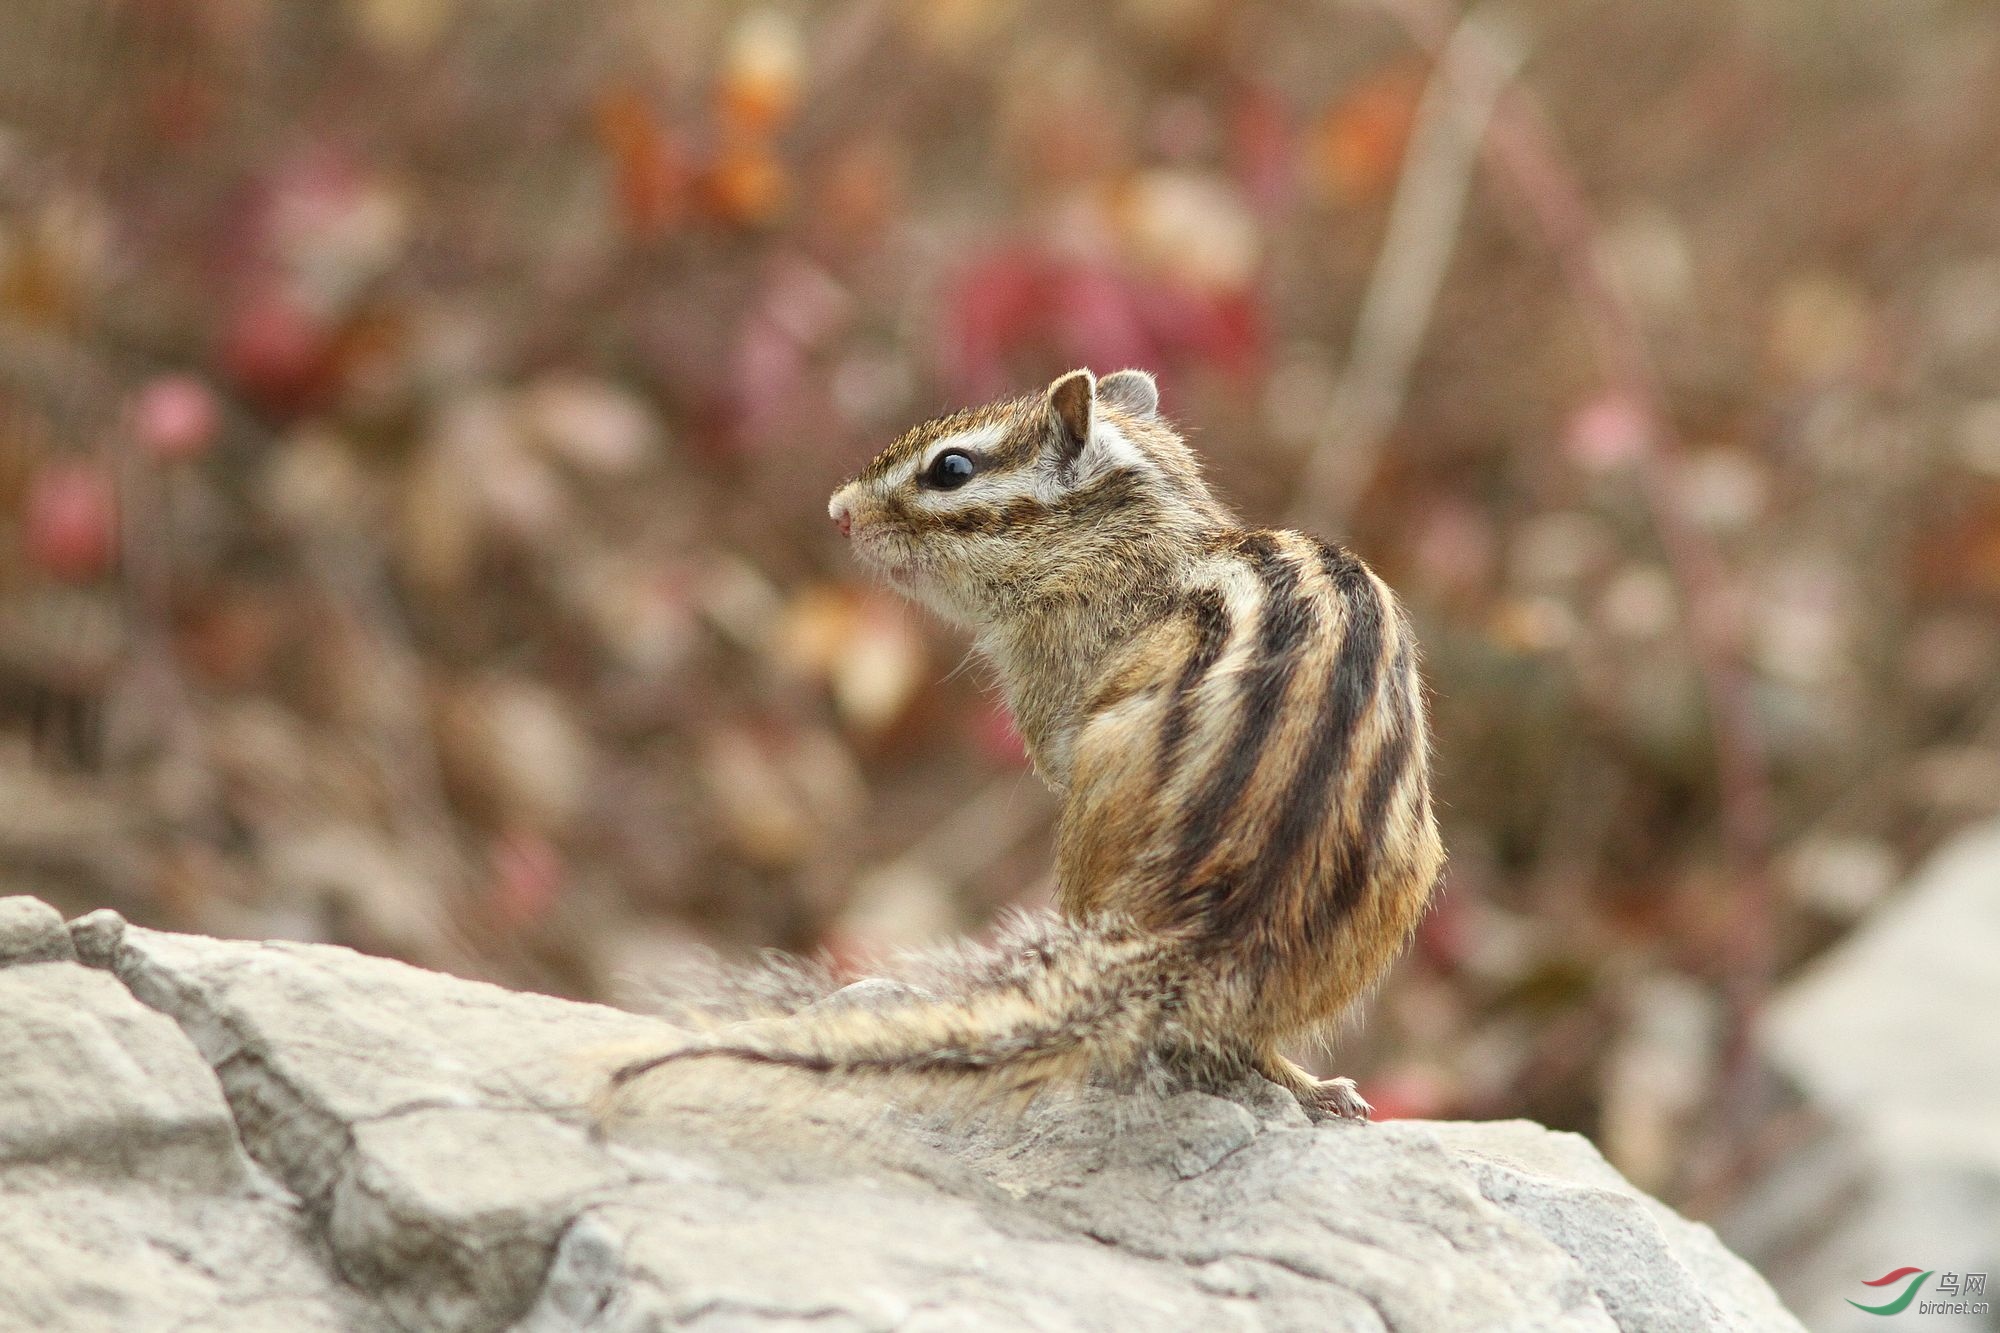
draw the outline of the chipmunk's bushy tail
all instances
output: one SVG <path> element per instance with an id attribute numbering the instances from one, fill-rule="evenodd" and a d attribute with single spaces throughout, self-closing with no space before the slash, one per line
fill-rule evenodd
<path id="1" fill-rule="evenodd" d="M 612 1077 L 616 1089 L 669 1066 L 696 1059 L 724 1059 L 840 1075 L 913 1075 L 930 1084 L 972 1084 L 965 1092 L 1029 1099 L 1047 1085 L 1098 1075 L 1122 1080 L 1138 1076 L 1163 1050 L 1201 1045 L 1187 1024 L 1188 953 L 1175 942 L 1114 922 L 1076 923 L 1043 918 L 1019 921 L 994 945 L 920 960 L 907 987 L 892 987 L 889 999 L 833 1000 L 738 1027 L 624 1064 Z"/>

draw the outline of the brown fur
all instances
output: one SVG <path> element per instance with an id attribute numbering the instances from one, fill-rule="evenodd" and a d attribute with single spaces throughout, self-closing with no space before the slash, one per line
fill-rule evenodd
<path id="1" fill-rule="evenodd" d="M 1368 1112 L 1349 1080 L 1316 1080 L 1279 1053 L 1285 1043 L 1321 1037 L 1380 977 L 1406 944 L 1438 877 L 1443 858 L 1429 799 L 1428 746 L 1414 640 L 1391 592 L 1349 552 L 1300 533 L 1241 528 L 1207 490 L 1194 455 L 1159 414 L 1151 378 L 1128 370 L 1099 382 L 1080 370 L 1043 393 L 951 415 L 909 431 L 834 496 L 832 510 L 849 521 L 858 556 L 911 595 L 971 630 L 994 669 L 1040 774 L 1065 798 L 1057 849 L 1061 925 L 968 966 L 951 993 L 826 1014 L 809 1011 L 628 1063 L 617 1079 L 626 1084 L 667 1063 L 708 1056 L 842 1073 L 885 1072 L 980 1080 L 1014 1092 L 1090 1072 L 1129 1075 L 1158 1060 L 1205 1080 L 1257 1070 L 1318 1108 L 1352 1116 Z M 963 447 L 978 469 L 970 481 L 950 489 L 927 483 L 922 469 L 948 441 Z"/>

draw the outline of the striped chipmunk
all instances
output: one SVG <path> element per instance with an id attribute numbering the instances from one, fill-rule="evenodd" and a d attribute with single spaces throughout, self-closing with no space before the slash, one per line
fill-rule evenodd
<path id="1" fill-rule="evenodd" d="M 719 1031 L 623 1064 L 613 1076 L 614 1097 L 671 1063 L 702 1055 L 844 1075 L 897 1074 L 972 1084 L 972 1093 L 1028 1097 L 1054 1081 L 1163 1075 L 1214 1087 L 1257 1072 L 1318 1113 L 1365 1119 L 1370 1109 L 1349 1078 L 1318 1079 L 1282 1053 L 1288 1045 L 1321 1041 L 1404 949 L 1439 877 L 1443 858 L 1429 791 L 1426 724 L 1413 635 L 1390 590 L 1352 553 L 1301 532 L 1244 528 L 1208 490 L 1193 452 L 1160 413 L 1156 382 L 1145 372 L 1075 370 L 1040 392 L 932 420 L 906 433 L 831 497 L 830 515 L 863 564 L 947 620 L 970 629 L 996 677 L 1039 774 L 1061 797 L 1056 919 L 1027 924 L 880 1003 L 822 1005 Z"/>

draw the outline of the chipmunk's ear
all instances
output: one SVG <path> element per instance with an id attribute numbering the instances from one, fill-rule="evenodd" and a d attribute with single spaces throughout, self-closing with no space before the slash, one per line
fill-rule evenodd
<path id="1" fill-rule="evenodd" d="M 1060 434 L 1059 449 L 1065 462 L 1076 459 L 1089 439 L 1094 407 L 1096 381 L 1090 369 L 1080 369 L 1061 376 L 1051 384 L 1048 391 L 1048 401 Z"/>
<path id="2" fill-rule="evenodd" d="M 1109 374 L 1097 381 L 1097 396 L 1100 401 L 1133 417 L 1148 418 L 1157 416 L 1159 411 L 1159 396 L 1156 380 L 1149 372 L 1137 369 L 1124 369 Z"/>

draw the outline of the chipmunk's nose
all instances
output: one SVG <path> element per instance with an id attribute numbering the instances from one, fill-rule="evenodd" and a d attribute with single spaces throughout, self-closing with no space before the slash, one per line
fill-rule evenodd
<path id="1" fill-rule="evenodd" d="M 832 497 L 829 504 L 829 514 L 835 525 L 843 537 L 851 536 L 852 514 L 844 497 L 846 492 L 843 490 Z"/>

